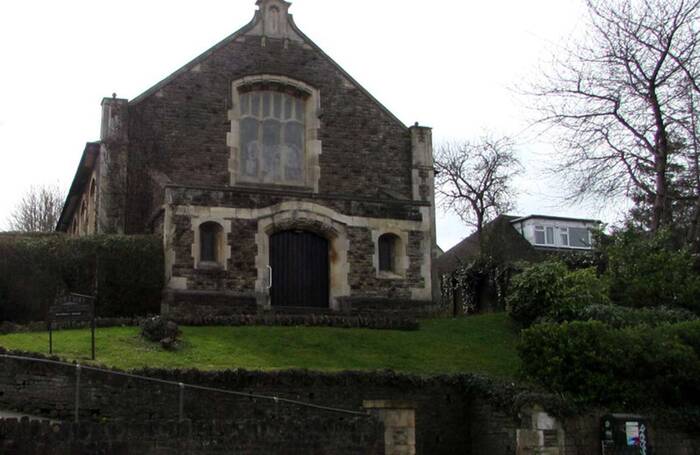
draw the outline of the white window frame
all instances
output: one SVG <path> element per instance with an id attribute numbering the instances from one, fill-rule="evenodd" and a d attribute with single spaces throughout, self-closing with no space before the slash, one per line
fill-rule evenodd
<path id="1" fill-rule="evenodd" d="M 592 250 L 592 245 L 591 228 L 588 226 L 561 226 L 554 224 L 538 224 L 533 226 L 533 245 L 547 247 L 551 247 L 578 250 Z M 588 232 L 588 240 L 589 246 L 585 247 L 575 246 L 571 246 L 571 236 L 570 229 L 575 228 L 586 229 Z M 544 243 L 537 242 L 537 236 L 540 232 L 544 237 Z M 552 242 L 548 243 L 548 231 L 552 232 Z M 563 240 L 564 235 L 566 238 L 566 244 Z"/>
<path id="2" fill-rule="evenodd" d="M 550 225 L 546 225 L 534 225 L 534 244 L 540 246 L 556 246 L 555 236 L 554 235 L 554 231 L 552 230 L 552 243 L 547 243 L 547 233 L 548 229 L 552 229 L 555 228 Z M 542 233 L 544 237 L 544 243 L 537 242 L 537 233 Z"/>
<path id="3" fill-rule="evenodd" d="M 570 241 L 569 228 L 567 227 L 560 227 L 559 230 L 559 240 L 562 247 L 565 247 L 569 248 L 569 239 Z M 564 237 L 566 238 L 566 242 L 564 242 Z"/>
<path id="4" fill-rule="evenodd" d="M 587 229 L 588 238 L 587 240 L 588 246 L 584 247 L 574 246 L 569 246 L 567 247 L 571 249 L 584 250 L 591 250 L 593 247 L 592 237 L 591 230 L 588 226 L 584 226 L 579 228 L 583 229 Z M 569 243 L 571 243 L 570 238 L 571 238 L 570 231 L 569 233 Z M 571 227 L 570 225 L 568 228 L 567 226 L 567 232 Z"/>

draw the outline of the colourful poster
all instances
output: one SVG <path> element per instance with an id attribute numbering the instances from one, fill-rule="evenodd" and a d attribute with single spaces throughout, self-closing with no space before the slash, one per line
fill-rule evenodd
<path id="1" fill-rule="evenodd" d="M 625 422 L 625 427 L 627 443 L 627 446 L 640 447 L 639 422 Z"/>

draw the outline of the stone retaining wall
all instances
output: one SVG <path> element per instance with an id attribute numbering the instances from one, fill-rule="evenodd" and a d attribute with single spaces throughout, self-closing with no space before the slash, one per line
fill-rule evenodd
<path id="1" fill-rule="evenodd" d="M 310 416 L 303 418 L 282 414 L 265 420 L 240 418 L 223 421 L 178 421 L 124 422 L 118 421 L 105 423 L 85 422 L 77 424 L 68 422 L 55 423 L 10 419 L 0 421 L 0 453 L 17 455 L 131 454 L 152 455 L 180 453 L 202 455 L 232 453 L 261 454 L 361 454 L 377 455 L 384 454 L 384 427 L 378 419 L 368 417 Z"/>
<path id="2" fill-rule="evenodd" d="M 541 408 L 526 405 L 527 391 L 515 386 L 469 375 L 421 377 L 384 372 L 320 373 L 305 371 L 256 372 L 238 370 L 215 372 L 146 369 L 136 373 L 150 377 L 253 394 L 281 397 L 313 404 L 365 412 L 368 402 L 409 402 L 404 412 L 375 412 L 381 419 L 383 414 L 401 416 L 388 418 L 405 423 L 415 422 L 415 441 L 410 442 L 411 427 L 391 424 L 383 440 L 418 454 L 515 454 L 588 455 L 598 452 L 600 445 L 599 420 L 608 410 L 598 410 L 557 419 Z M 192 421 L 195 428 L 229 420 L 231 429 L 238 425 L 247 432 L 240 442 L 240 450 L 247 453 L 264 453 L 270 447 L 255 438 L 267 439 L 281 444 L 289 439 L 290 453 L 383 453 L 373 438 L 380 429 L 369 422 L 369 417 L 335 413 L 271 400 L 184 388 L 183 417 Z M 158 383 L 82 369 L 80 383 L 80 421 L 84 423 L 111 423 L 125 420 L 143 422 L 164 422 L 178 417 L 180 390 L 176 385 Z M 73 421 L 76 387 L 76 367 L 0 358 L 0 408 L 69 421 Z M 656 453 L 689 455 L 700 452 L 700 433 L 650 416 L 650 441 Z M 200 448 L 192 453 L 218 453 L 196 445 L 208 440 L 215 444 L 239 444 L 223 435 L 212 439 L 204 429 L 202 434 L 188 433 L 184 439 L 166 443 L 157 438 L 139 441 L 137 453 L 156 453 L 154 447 L 181 448 L 190 443 Z M 0 432 L 0 454 L 10 441 L 31 430 L 23 423 L 22 430 Z M 66 442 L 56 443 L 56 454 L 70 453 L 65 447 L 76 438 L 67 432 Z M 314 441 L 314 450 L 308 450 L 299 434 Z M 43 429 L 38 431 L 38 441 L 52 441 Z M 329 450 L 327 444 L 338 438 L 338 450 Z M 275 449 L 266 453 L 285 453 Z"/>

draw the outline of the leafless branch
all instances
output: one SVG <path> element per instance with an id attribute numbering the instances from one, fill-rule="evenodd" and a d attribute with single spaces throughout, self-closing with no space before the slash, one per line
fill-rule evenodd
<path id="1" fill-rule="evenodd" d="M 9 223 L 10 230 L 24 232 L 50 232 L 54 230 L 62 209 L 64 201 L 64 194 L 57 185 L 46 185 L 44 186 L 32 186 L 22 198 L 10 216 Z"/>
<path id="2" fill-rule="evenodd" d="M 694 124 L 697 114 L 691 98 L 700 94 L 700 0 L 585 0 L 590 14 L 586 36 L 557 58 L 555 64 L 528 92 L 534 96 L 539 114 L 539 123 L 556 133 L 561 158 L 553 168 L 570 183 L 572 200 L 588 197 L 607 198 L 641 193 L 652 202 L 650 226 L 654 230 L 673 221 L 672 185 L 676 174 L 670 169 L 695 167 L 692 157 L 697 139 Z"/>
<path id="3" fill-rule="evenodd" d="M 437 172 L 436 183 L 438 198 L 443 207 L 454 212 L 467 224 L 476 228 L 480 233 L 484 224 L 498 215 L 512 209 L 514 197 L 511 186 L 513 177 L 522 171 L 521 166 L 515 155 L 513 140 L 507 137 L 496 138 L 485 136 L 476 141 L 446 143 L 439 147 L 436 155 L 435 164 Z"/>

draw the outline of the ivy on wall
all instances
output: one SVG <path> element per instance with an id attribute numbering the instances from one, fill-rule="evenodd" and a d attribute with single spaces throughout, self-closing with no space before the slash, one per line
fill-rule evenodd
<path id="1" fill-rule="evenodd" d="M 441 293 L 443 306 L 455 315 L 467 315 L 486 310 L 504 310 L 506 293 L 511 277 L 518 269 L 514 264 L 498 261 L 489 256 L 481 256 L 470 262 L 462 264 L 451 273 L 443 274 L 441 278 Z"/>

